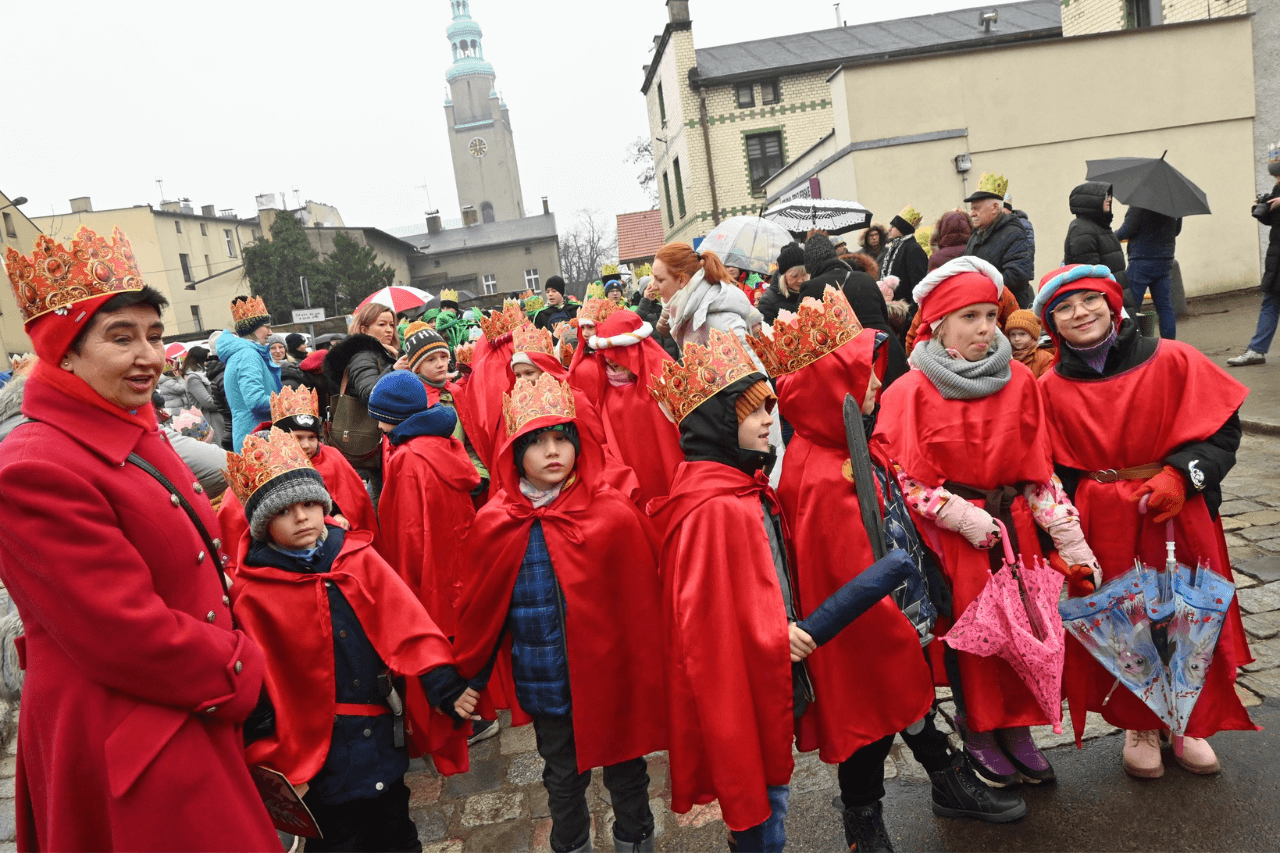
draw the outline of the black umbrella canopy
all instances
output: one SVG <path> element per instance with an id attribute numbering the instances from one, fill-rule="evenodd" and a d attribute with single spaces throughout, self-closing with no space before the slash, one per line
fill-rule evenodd
<path id="1" fill-rule="evenodd" d="M 1087 161 L 1086 179 L 1112 183 L 1114 197 L 1124 204 L 1154 211 L 1174 218 L 1211 213 L 1207 196 L 1197 185 L 1166 161 L 1163 154 L 1160 158 L 1122 157 Z"/>

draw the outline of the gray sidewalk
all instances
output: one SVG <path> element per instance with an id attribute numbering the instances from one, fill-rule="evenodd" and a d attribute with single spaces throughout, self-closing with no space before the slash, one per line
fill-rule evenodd
<path id="1" fill-rule="evenodd" d="M 1177 332 L 1178 338 L 1195 347 L 1225 369 L 1235 378 L 1250 388 L 1250 394 L 1241 410 L 1241 418 L 1246 431 L 1280 435 L 1280 348 L 1274 350 L 1266 364 L 1234 368 L 1226 366 L 1227 358 L 1242 354 L 1253 335 L 1262 298 L 1257 288 L 1244 292 L 1234 292 L 1220 296 L 1198 298 L 1189 305 L 1191 317 L 1178 319 Z"/>

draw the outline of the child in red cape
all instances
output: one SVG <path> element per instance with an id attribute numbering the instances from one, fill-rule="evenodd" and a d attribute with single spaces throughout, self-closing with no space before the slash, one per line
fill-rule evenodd
<path id="1" fill-rule="evenodd" d="M 321 439 L 322 422 L 320 417 L 317 392 L 313 389 L 284 389 L 271 395 L 271 426 L 289 432 L 297 441 L 323 479 L 333 504 L 333 520 L 341 528 L 369 532 L 376 550 L 380 545 L 378 523 L 373 505 L 363 481 L 347 459 L 333 448 L 326 448 Z M 243 507 L 233 491 L 228 489 L 218 510 L 218 519 L 228 558 L 225 569 L 233 578 L 237 570 L 241 539 L 249 534 Z M 258 429 L 268 429 L 267 425 L 260 425 Z"/>
<path id="2" fill-rule="evenodd" d="M 426 323 L 416 322 L 407 326 L 404 347 L 407 369 L 415 373 L 426 386 L 428 400 L 431 406 L 440 402 L 457 411 L 464 395 L 461 387 L 449 378 L 449 368 L 451 356 L 448 344 L 442 336 Z M 461 441 L 481 481 L 477 494 L 487 491 L 489 473 L 467 436 L 459 413 L 458 423 L 452 436 Z"/>
<path id="3" fill-rule="evenodd" d="M 817 749 L 823 762 L 837 764 L 846 841 L 855 850 L 886 849 L 889 837 L 882 818 L 884 762 L 898 732 L 933 779 L 934 813 L 993 821 L 1009 820 L 1025 814 L 1026 806 L 1015 794 L 987 789 L 959 756 L 952 756 L 947 737 L 933 725 L 933 679 L 916 630 L 892 599 L 886 597 L 806 659 L 816 698 L 798 723 L 798 745 L 801 752 Z M 821 304 L 810 298 L 802 302 L 797 316 L 782 311 L 772 326 L 772 337 L 754 336 L 747 339 L 776 381 L 780 409 L 795 429 L 777 491 L 795 542 L 797 592 L 809 608 L 822 602 L 875 561 L 852 480 L 843 413 L 845 395 L 862 401 L 863 428 L 870 433 L 887 358 L 883 333 L 861 327 L 842 292 L 828 286 Z"/>
<path id="4" fill-rule="evenodd" d="M 662 551 L 663 609 L 671 739 L 669 751 L 673 812 L 686 813 L 695 805 L 717 800 L 739 851 L 780 851 L 784 848 L 795 717 L 811 692 L 804 667 L 797 665 L 814 647 L 812 639 L 794 624 L 799 608 L 790 567 L 795 564 L 791 539 L 766 473 L 776 457 L 768 441 L 774 395 L 735 334 L 712 330 L 707 347 L 686 343 L 683 367 L 669 362 L 654 383 L 654 395 L 678 421 L 685 461 L 678 467 L 669 496 L 651 502 L 648 512 L 667 531 Z"/>
<path id="5" fill-rule="evenodd" d="M 242 454 L 228 455 L 227 479 L 245 508 L 251 536 L 241 541 L 240 568 L 233 591 L 236 615 L 244 629 L 266 652 L 265 692 L 274 712 L 273 731 L 246 746 L 246 761 L 278 771 L 300 789 L 325 838 L 308 843 L 310 849 L 420 850 L 416 828 L 408 813 L 409 791 L 403 780 L 412 751 L 404 746 L 407 734 L 413 754 L 432 753 L 442 773 L 467 769 L 466 739 L 450 720 L 427 707 L 429 701 L 452 708 L 431 685 L 448 681 L 453 657 L 449 643 L 405 584 L 370 546 L 370 534 L 324 524 L 324 513 L 332 504 L 320 477 L 293 438 L 274 428 L 267 438 L 247 436 Z M 400 677 L 406 678 L 407 711 L 392 694 Z"/>
<path id="6" fill-rule="evenodd" d="M 459 604 L 455 648 L 460 674 L 470 681 L 458 710 L 471 708 L 493 674 L 513 683 L 488 685 L 497 705 L 509 705 L 515 725 L 533 721 L 553 823 L 550 840 L 553 851 L 588 850 L 590 817 L 585 797 L 591 768 L 602 765 L 616 820 L 612 834 L 619 848 L 653 851 L 653 817 L 649 808 L 646 754 L 666 747 L 666 710 L 662 670 L 657 550 L 647 523 L 632 501 L 602 481 L 603 454 L 588 431 L 579 428 L 570 387 L 544 372 L 535 383 L 520 379 L 504 403 L 506 436 L 493 471 L 502 488 L 479 513 L 470 535 L 475 562 L 487 570 L 470 575 Z"/>

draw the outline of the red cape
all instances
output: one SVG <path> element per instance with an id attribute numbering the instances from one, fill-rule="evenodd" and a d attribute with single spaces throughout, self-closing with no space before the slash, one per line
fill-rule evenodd
<path id="1" fill-rule="evenodd" d="M 680 813 L 718 798 L 725 824 L 737 831 L 762 823 L 771 814 L 765 786 L 788 785 L 793 768 L 794 715 L 788 627 L 782 596 L 764 524 L 761 495 L 774 496 L 766 481 L 717 462 L 683 462 L 677 471 L 670 496 L 651 503 L 649 512 L 667 531 L 662 551 L 663 623 L 671 727 L 669 753 L 673 811 Z"/>
<path id="2" fill-rule="evenodd" d="M 1088 383 L 1065 379 L 1055 369 L 1040 379 L 1055 462 L 1086 471 L 1125 468 L 1164 460 L 1184 444 L 1204 440 L 1217 431 L 1243 403 L 1248 390 L 1190 346 L 1174 340 L 1162 340 L 1150 360 L 1114 377 Z M 1152 567 L 1163 568 L 1166 559 L 1165 524 L 1156 524 L 1128 500 L 1145 481 L 1128 479 L 1106 484 L 1082 477 L 1074 498 L 1085 534 L 1101 565 L 1105 581 L 1131 570 L 1136 557 Z M 1252 661 L 1236 600 L 1232 602 L 1201 694 L 1190 719 L 1186 735 L 1205 738 L 1221 730 L 1256 730 L 1234 689 L 1237 668 Z M 1098 711 L 1113 725 L 1133 730 L 1162 728 L 1157 717 L 1128 690 L 1117 689 L 1105 706 L 1101 703 L 1115 680 L 1073 638 L 1068 638 L 1064 683 L 1078 737 L 1083 728 L 1085 709 Z M 1190 495 L 1174 522 L 1178 558 L 1185 562 L 1204 561 L 1216 572 L 1231 580 L 1230 564 L 1220 519 L 1211 517 L 1202 495 Z"/>
<path id="3" fill-rule="evenodd" d="M 252 765 L 263 765 L 284 774 L 294 786 L 311 780 L 322 767 L 329 750 L 335 706 L 335 670 L 332 622 L 324 586 L 335 583 L 354 611 L 375 651 L 394 673 L 406 677 L 406 727 L 412 756 L 430 752 L 442 774 L 465 772 L 468 768 L 466 729 L 454 729 L 449 718 L 429 708 L 416 676 L 454 661 L 449 643 L 406 585 L 370 546 L 370 535 L 364 532 L 348 532 L 338 557 L 327 573 L 307 574 L 244 564 L 247 547 L 240 552 L 240 568 L 233 591 L 235 612 L 244 631 L 262 646 L 267 655 L 266 688 L 275 709 L 275 730 L 271 736 L 247 746 L 245 759 Z"/>
<path id="4" fill-rule="evenodd" d="M 482 335 L 475 343 L 475 352 L 471 373 L 464 384 L 460 382 L 454 386 L 458 413 L 467 436 L 480 459 L 492 475 L 496 455 L 502 440 L 502 396 L 512 386 L 507 379 L 513 347 L 511 333 L 503 334 L 495 344 Z"/>
<path id="5" fill-rule="evenodd" d="M 844 472 L 849 459 L 842 412 L 845 394 L 863 399 L 873 367 L 875 332 L 871 329 L 810 365 L 776 380 L 780 411 L 795 429 L 777 491 L 796 546 L 795 574 L 799 597 L 812 609 L 874 562 L 854 486 Z M 826 763 L 841 763 L 862 746 L 901 731 L 922 718 L 935 699 L 931 673 L 914 628 L 890 598 L 883 599 L 806 659 L 816 698 L 801 719 L 797 742 L 801 751 L 817 750 Z M 888 362 L 884 350 L 875 366 L 882 370 Z"/>
<path id="6" fill-rule="evenodd" d="M 462 543 L 476 515 L 469 493 L 481 480 L 460 441 L 450 437 L 420 436 L 392 448 L 384 467 L 384 484 L 378 509 L 384 524 L 381 553 L 418 597 L 430 616 L 447 636 L 453 636 L 457 627 L 454 610 L 465 575 L 473 566 Z"/>
<path id="7" fill-rule="evenodd" d="M 1042 402 L 1034 377 L 1023 364 L 1013 361 L 1010 380 L 999 392 L 979 399 L 945 400 L 921 370 L 913 369 L 886 389 L 872 450 L 898 462 L 907 475 L 932 487 L 950 480 L 984 490 L 1030 482 L 1047 482 L 1053 473 Z M 1048 724 L 1048 719 L 1011 665 L 997 657 L 980 657 L 964 652 L 957 652 L 970 729 L 982 732 L 998 728 Z M 917 527 L 936 554 L 953 591 L 953 620 L 940 619 L 934 632 L 941 636 L 981 592 L 991 574 L 988 553 L 971 547 L 963 537 L 916 516 Z M 1019 494 L 1011 507 L 1023 562 L 1041 556 L 1037 528 L 1025 499 Z M 936 684 L 947 684 L 942 661 L 943 643 L 937 641 L 929 647 Z"/>
<path id="8" fill-rule="evenodd" d="M 566 604 L 566 642 L 578 766 L 580 770 L 612 764 L 666 748 L 666 706 L 660 654 L 659 591 L 656 546 L 648 523 L 630 500 L 600 480 L 604 456 L 586 429 L 580 428 L 581 446 L 574 480 L 551 505 L 535 509 L 519 491 L 511 438 L 504 443 L 493 475 L 503 487 L 478 514 L 468 539 L 476 565 L 485 569 L 469 576 L 459 603 L 455 654 L 463 677 L 472 678 L 490 661 L 506 623 L 513 590 L 534 521 L 540 519 L 549 555 Z M 503 644 L 489 692 L 496 707 L 511 707 L 516 725 L 529 720 L 518 705 L 510 679 L 508 638 Z M 562 421 L 543 417 L 528 424 L 520 434 Z"/>

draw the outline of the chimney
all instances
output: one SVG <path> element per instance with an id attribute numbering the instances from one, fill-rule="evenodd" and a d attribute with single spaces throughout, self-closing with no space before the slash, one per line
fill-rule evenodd
<path id="1" fill-rule="evenodd" d="M 162 201 L 160 206 L 162 211 L 178 213 L 181 211 L 182 202 L 177 200 L 171 201 L 165 200 L 167 201 Z"/>
<path id="2" fill-rule="evenodd" d="M 670 23 L 687 22 L 690 20 L 688 0 L 666 0 Z"/>
<path id="3" fill-rule="evenodd" d="M 467 205 L 462 208 L 461 212 L 464 227 L 468 227 L 473 226 L 479 223 L 479 216 L 477 211 L 472 205 Z"/>
<path id="4" fill-rule="evenodd" d="M 180 201 L 180 212 L 186 214 L 193 214 L 194 210 L 192 206 L 189 198 L 182 198 Z"/>
<path id="5" fill-rule="evenodd" d="M 442 221 L 438 211 L 429 211 L 426 218 L 428 233 L 434 235 L 439 233 L 442 229 Z"/>
<path id="6" fill-rule="evenodd" d="M 70 200 L 71 212 L 76 213 L 83 213 L 92 212 L 91 198 L 89 196 L 75 198 Z"/>
<path id="7" fill-rule="evenodd" d="M 541 197 L 543 210 L 543 214 L 546 215 L 550 214 L 548 197 L 546 196 Z"/>
<path id="8" fill-rule="evenodd" d="M 206 217 L 215 217 L 216 213 L 216 207 L 213 205 L 204 205 L 201 207 L 202 215 Z"/>

